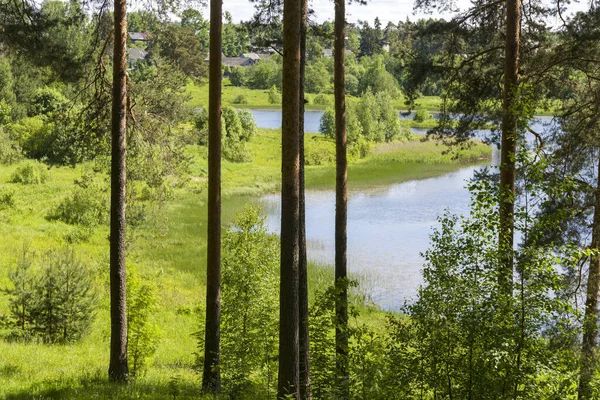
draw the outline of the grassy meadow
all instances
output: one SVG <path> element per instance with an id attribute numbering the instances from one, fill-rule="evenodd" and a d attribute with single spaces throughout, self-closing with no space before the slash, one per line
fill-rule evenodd
<path id="1" fill-rule="evenodd" d="M 193 160 L 188 179 L 184 185 L 175 189 L 173 197 L 162 209 L 149 207 L 147 224 L 134 231 L 128 247 L 128 269 L 153 282 L 158 288 L 159 306 L 153 318 L 161 330 L 159 347 L 146 373 L 125 387 L 108 384 L 107 377 L 109 355 L 108 244 L 108 225 L 98 226 L 88 240 L 73 245 L 81 259 L 93 270 L 99 296 L 99 307 L 90 333 L 77 343 L 66 345 L 52 345 L 0 341 L 0 398 L 11 399 L 134 399 L 199 398 L 200 376 L 194 369 L 196 341 L 192 335 L 199 327 L 205 295 L 206 203 L 207 148 L 190 145 L 188 151 Z M 25 242 L 38 256 L 57 248 L 64 248 L 75 227 L 62 222 L 50 221 L 46 218 L 65 196 L 75 188 L 74 181 L 91 169 L 92 164 L 75 167 L 48 167 L 46 183 L 25 185 L 10 182 L 17 165 L 0 166 L 0 193 L 14 192 L 14 206 L 0 208 L 0 230 L 3 239 L 0 243 L 0 288 L 9 287 L 8 273 L 14 266 Z M 478 143 L 455 159 L 443 153 L 444 147 L 433 142 L 423 142 L 415 137 L 411 141 L 386 144 L 375 147 L 370 155 L 363 159 L 351 161 L 349 168 L 350 189 L 438 176 L 457 169 L 466 164 L 490 160 L 491 149 Z M 261 129 L 249 144 L 252 162 L 239 164 L 223 161 L 223 221 L 226 226 L 246 204 L 254 202 L 259 195 L 277 191 L 280 186 L 280 131 Z M 335 168 L 328 160 L 321 165 L 307 165 L 307 185 L 309 189 L 332 189 L 334 184 Z M 307 151 L 326 155 L 334 152 L 334 142 L 318 135 L 306 135 Z M 322 287 L 332 280 L 331 268 L 310 265 L 310 288 Z M 370 309 L 363 312 L 363 317 L 373 321 L 383 321 L 383 313 Z M 8 313 L 7 297 L 0 292 L 0 316 Z M 97 179 L 108 189 L 107 175 L 96 172 Z M 232 96 L 226 87 L 224 100 L 229 101 Z M 195 99 L 201 99 L 203 95 L 198 87 Z"/>
<path id="2" fill-rule="evenodd" d="M 239 108 L 270 109 L 280 109 L 282 105 L 269 103 L 268 96 L 268 90 L 257 90 L 244 87 L 232 86 L 228 78 L 223 79 L 222 100 L 223 104 Z M 202 108 L 208 106 L 208 84 L 199 85 L 190 83 L 187 88 L 187 92 L 191 97 L 189 104 L 197 108 Z M 424 109 L 430 111 L 439 111 L 441 103 L 441 98 L 437 96 L 422 96 L 417 102 L 417 109 Z M 318 104 L 313 104 L 312 99 L 318 95 L 307 93 L 306 97 L 309 102 L 306 106 L 306 110 L 323 110 L 333 106 L 333 94 L 323 94 L 323 96 L 328 99 L 328 105 Z M 399 110 L 406 110 L 405 97 L 401 93 L 393 102 L 394 107 Z M 241 95 L 246 97 L 248 103 L 242 104 L 238 104 L 234 101 Z M 359 100 L 356 97 L 347 95 L 347 102 L 353 102 Z"/>

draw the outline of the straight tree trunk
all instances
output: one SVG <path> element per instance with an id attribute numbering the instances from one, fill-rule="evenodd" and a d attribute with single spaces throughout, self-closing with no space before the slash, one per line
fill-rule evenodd
<path id="1" fill-rule="evenodd" d="M 280 305 L 279 358 L 278 385 L 278 398 L 282 399 L 287 397 L 299 399 L 299 230 L 299 150 L 300 50 L 301 16 L 301 0 L 284 0 L 283 31 L 283 68 L 282 91 L 282 180 L 281 215 Z"/>
<path id="2" fill-rule="evenodd" d="M 581 359 L 580 376 L 578 391 L 578 399 L 583 400 L 592 399 L 592 389 L 590 384 L 593 376 L 597 360 L 596 354 L 596 343 L 598 336 L 598 300 L 600 285 L 600 256 L 597 254 L 591 257 L 588 275 L 587 286 L 587 291 L 583 329 L 583 339 Z M 595 250 L 600 250 L 600 156 L 598 162 L 598 180 L 596 189 L 593 222 L 591 248 Z"/>
<path id="3" fill-rule="evenodd" d="M 221 143 L 222 133 L 221 116 L 222 112 L 221 95 L 222 31 L 222 0 L 211 0 L 210 9 L 209 81 L 209 124 L 208 153 L 208 223 L 207 246 L 207 281 L 206 304 L 205 347 L 202 387 L 203 393 L 217 393 L 221 390 L 220 367 L 220 327 L 221 305 L 220 300 L 221 260 Z"/>
<path id="4" fill-rule="evenodd" d="M 502 263 L 499 278 L 500 289 L 505 296 L 512 296 L 513 264 L 514 222 L 515 174 L 515 159 L 517 143 L 517 117 L 513 109 L 517 100 L 519 60 L 520 54 L 521 4 L 521 0 L 507 0 L 505 59 L 504 72 L 503 114 L 502 125 L 500 171 L 499 240 L 499 250 Z"/>
<path id="5" fill-rule="evenodd" d="M 335 12 L 334 75 L 335 116 L 336 136 L 336 204 L 335 227 L 335 264 L 336 306 L 336 374 L 338 395 L 340 399 L 349 399 L 348 342 L 347 253 L 347 155 L 346 132 L 345 81 L 345 68 L 344 64 L 345 48 L 345 0 L 335 0 Z"/>
<path id="6" fill-rule="evenodd" d="M 115 0 L 114 7 L 113 82 L 112 116 L 111 135 L 111 211 L 110 234 L 110 288 L 111 310 L 111 341 L 109 371 L 109 380 L 117 382 L 126 382 L 128 378 L 127 345 L 126 272 L 126 143 L 127 117 L 127 62 L 126 45 L 127 35 L 126 0 Z"/>
<path id="7" fill-rule="evenodd" d="M 305 204 L 305 153 L 304 149 L 305 141 L 304 133 L 305 119 L 305 81 L 306 47 L 308 5 L 308 0 L 302 0 L 301 9 L 301 31 L 300 54 L 300 86 L 299 91 L 300 95 L 299 104 L 300 109 L 299 114 L 299 159 L 300 163 L 299 176 L 299 336 L 300 400 L 308 400 L 312 398 L 310 387 L 310 358 L 308 304 L 308 288 L 307 265 Z"/>

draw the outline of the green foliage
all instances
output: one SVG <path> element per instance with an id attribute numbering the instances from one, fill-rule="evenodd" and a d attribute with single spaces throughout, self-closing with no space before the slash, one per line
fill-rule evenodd
<path id="1" fill-rule="evenodd" d="M 310 63 L 306 66 L 305 85 L 305 91 L 311 93 L 320 93 L 325 91 L 327 87 L 330 83 L 330 74 L 326 67 L 323 63 Z"/>
<path id="2" fill-rule="evenodd" d="M 273 86 L 269 89 L 268 94 L 268 99 L 270 104 L 280 104 L 282 100 L 281 95 L 279 91 L 276 86 Z"/>
<path id="3" fill-rule="evenodd" d="M 22 152 L 20 147 L 18 143 L 10 138 L 9 134 L 4 128 L 0 126 L 0 164 L 10 164 L 14 163 L 22 158 Z"/>
<path id="4" fill-rule="evenodd" d="M 237 86 L 244 86 L 248 83 L 249 75 L 246 67 L 232 67 L 229 76 L 230 81 L 232 85 Z"/>
<path id="5" fill-rule="evenodd" d="M 50 253 L 43 261 L 39 269 L 35 271 L 26 245 L 15 268 L 9 275 L 13 288 L 4 290 L 9 297 L 9 308 L 11 313 L 8 323 L 11 338 L 39 338 L 47 343 L 65 343 L 78 340 L 87 333 L 93 320 L 96 300 L 92 277 L 88 269 L 77 257 L 72 249 Z"/>
<path id="6" fill-rule="evenodd" d="M 241 140 L 248 142 L 257 134 L 258 129 L 252 113 L 250 110 L 244 109 L 240 109 L 242 110 L 237 110 L 237 114 L 241 123 L 242 131 L 240 136 Z"/>
<path id="7" fill-rule="evenodd" d="M 2 98 L 0 98 L 0 127 L 1 127 L 11 122 L 11 106 Z"/>
<path id="8" fill-rule="evenodd" d="M 154 317 L 158 310 L 157 285 L 151 280 L 143 279 L 137 270 L 131 266 L 128 268 L 127 281 L 127 311 L 128 323 L 127 327 L 128 339 L 128 353 L 131 377 L 136 378 L 144 374 L 147 369 L 150 359 L 155 355 L 160 341 L 161 331 L 154 319 Z"/>
<path id="9" fill-rule="evenodd" d="M 274 86 L 277 88 L 281 88 L 282 71 L 282 66 L 277 60 L 276 55 L 266 60 L 261 61 L 250 67 L 246 67 L 248 70 L 248 79 L 247 84 L 249 88 L 267 90 Z"/>
<path id="10" fill-rule="evenodd" d="M 68 101 L 61 91 L 54 88 L 44 87 L 36 90 L 33 100 L 33 104 L 36 114 L 47 115 L 63 111 L 66 106 Z"/>
<path id="11" fill-rule="evenodd" d="M 514 295 L 507 298 L 499 288 L 498 273 L 501 263 L 497 248 L 498 226 L 497 214 L 498 194 L 494 184 L 485 181 L 472 184 L 472 202 L 470 219 L 446 215 L 440 219 L 441 227 L 432 234 L 432 247 L 425 253 L 424 286 L 420 289 L 418 301 L 407 308 L 412 323 L 413 339 L 400 357 L 406 356 L 407 361 L 413 360 L 416 364 L 402 366 L 403 371 L 412 368 L 421 372 L 415 377 L 418 390 L 443 396 L 504 399 L 513 398 L 567 398 L 573 394 L 574 385 L 569 383 L 573 378 L 573 346 L 577 334 L 573 322 L 574 313 L 563 289 L 564 281 L 557 267 L 577 268 L 577 259 L 582 255 L 574 248 L 565 248 L 557 252 L 546 246 L 525 246 L 516 251 L 516 274 Z M 527 209 L 521 209 L 516 214 L 516 224 L 526 229 Z M 567 254 L 561 260 L 556 254 Z M 409 352 L 417 352 L 413 358 Z M 530 192 L 531 200 L 536 194 Z"/>
<path id="12" fill-rule="evenodd" d="M 433 118 L 433 116 L 429 111 L 422 109 L 420 109 L 415 112 L 414 121 L 421 123 L 422 123 Z"/>
<path id="13" fill-rule="evenodd" d="M 331 108 L 327 108 L 323 114 L 320 120 L 319 132 L 330 138 L 335 138 L 335 111 Z"/>
<path id="14" fill-rule="evenodd" d="M 194 121 L 195 129 L 194 131 L 196 135 L 197 139 L 197 144 L 205 147 L 208 143 L 208 111 L 204 108 L 199 110 L 195 116 Z"/>
<path id="15" fill-rule="evenodd" d="M 347 94 L 355 96 L 359 95 L 359 79 L 354 75 L 347 73 L 345 76 L 345 89 Z"/>
<path id="16" fill-rule="evenodd" d="M 335 143 L 330 140 L 322 140 L 318 137 L 313 137 L 313 141 L 307 142 L 305 149 L 305 163 L 312 166 L 317 165 L 322 165 L 331 164 L 335 162 Z"/>
<path id="17" fill-rule="evenodd" d="M 236 97 L 233 101 L 233 104 L 248 104 L 248 96 L 247 96 L 244 94 L 240 94 L 240 95 Z"/>
<path id="18" fill-rule="evenodd" d="M 277 238 L 269 234 L 266 230 L 264 218 L 260 216 L 260 210 L 247 205 L 243 212 L 237 214 L 235 221 L 223 236 L 221 323 L 221 374 L 223 381 L 224 392 L 231 398 L 269 398 L 275 393 L 279 306 L 278 304 L 279 248 Z M 196 366 L 203 366 L 204 328 L 194 334 L 198 344 Z"/>
<path id="19" fill-rule="evenodd" d="M 314 96 L 312 100 L 312 103 L 316 105 L 331 105 L 332 103 L 332 101 L 330 97 L 326 95 L 322 94 L 317 94 L 319 95 Z"/>
<path id="20" fill-rule="evenodd" d="M 223 157 L 228 160 L 234 162 L 247 162 L 251 161 L 251 157 L 246 145 L 250 138 L 256 130 L 256 126 L 249 111 L 245 110 L 242 112 L 243 118 L 241 118 L 236 110 L 231 107 L 225 107 L 222 114 L 223 124 Z"/>
<path id="21" fill-rule="evenodd" d="M 1 190 L 0 191 L 0 211 L 6 209 L 10 209 L 15 208 L 16 204 L 15 196 L 15 192 L 13 190 L 9 189 L 3 189 Z"/>
<path id="22" fill-rule="evenodd" d="M 109 205 L 108 195 L 106 189 L 101 185 L 90 179 L 84 175 L 84 178 L 78 182 L 78 186 L 66 197 L 61 202 L 47 217 L 51 221 L 56 220 L 64 222 L 71 225 L 76 225 L 79 229 L 69 233 L 67 239 L 71 242 L 88 240 L 96 227 L 108 221 Z"/>
<path id="23" fill-rule="evenodd" d="M 15 183 L 28 184 L 41 184 L 45 183 L 48 179 L 48 175 L 47 168 L 43 164 L 36 161 L 26 161 L 26 162 L 18 166 L 15 170 L 11 177 L 11 182 Z"/>

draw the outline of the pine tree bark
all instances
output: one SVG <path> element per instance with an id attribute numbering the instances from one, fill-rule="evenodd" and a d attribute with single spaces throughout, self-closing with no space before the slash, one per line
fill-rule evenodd
<path id="1" fill-rule="evenodd" d="M 336 301 L 336 372 L 338 396 L 342 399 L 349 399 L 348 345 L 348 316 L 347 275 L 347 167 L 346 120 L 345 93 L 345 68 L 344 64 L 345 48 L 345 0 L 335 0 L 335 12 L 334 73 L 335 120 L 336 130 L 336 204 L 335 227 L 335 269 Z"/>
<path id="2" fill-rule="evenodd" d="M 221 95 L 222 33 L 222 0 L 211 0 L 210 9 L 209 79 L 209 97 L 208 180 L 208 206 L 207 265 L 206 317 L 205 332 L 205 347 L 202 389 L 204 393 L 218 393 L 221 389 L 220 366 L 220 335 L 221 299 L 220 295 L 221 267 L 221 145 L 222 131 L 221 118 L 222 112 Z"/>
<path id="3" fill-rule="evenodd" d="M 504 96 L 502 104 L 502 133 L 500 155 L 500 215 L 499 248 L 502 264 L 499 279 L 500 289 L 505 296 L 512 296 L 513 268 L 514 222 L 515 200 L 515 156 L 517 152 L 517 117 L 514 110 L 519 82 L 519 52 L 521 41 L 521 0 L 507 0 L 506 5 L 506 39 L 504 63 Z"/>
<path id="4" fill-rule="evenodd" d="M 596 343 L 598 336 L 598 299 L 600 287 L 600 255 L 596 254 L 591 259 L 588 273 L 587 286 L 587 290 L 583 328 L 583 338 L 581 358 L 580 376 L 578 390 L 578 399 L 583 400 L 592 399 L 592 392 L 591 383 L 597 362 L 596 349 Z M 600 156 L 598 162 L 598 177 L 595 198 L 592 234 L 591 248 L 595 250 L 600 250 Z"/>
<path id="5" fill-rule="evenodd" d="M 111 163 L 111 211 L 110 234 L 110 263 L 111 337 L 109 371 L 109 380 L 116 382 L 128 382 L 127 343 L 126 273 L 126 141 L 127 119 L 127 64 L 126 45 L 127 35 L 126 0 L 115 0 L 114 7 L 113 82 L 112 116 L 111 133 L 112 146 Z"/>
<path id="6" fill-rule="evenodd" d="M 507 0 L 505 59 L 504 74 L 503 114 L 501 140 L 500 179 L 499 232 L 499 250 L 501 258 L 501 270 L 499 276 L 499 283 L 500 289 L 505 296 L 512 296 L 513 269 L 514 221 L 515 175 L 515 157 L 517 148 L 517 118 L 514 109 L 517 98 L 520 49 L 521 11 L 521 0 Z"/>
<path id="7" fill-rule="evenodd" d="M 308 14 L 308 0 L 301 0 L 301 30 L 300 53 L 300 86 L 299 91 L 300 95 L 299 104 L 300 109 L 299 114 L 299 159 L 300 163 L 299 172 L 299 334 L 300 400 L 308 400 L 312 398 L 310 387 L 310 354 L 308 305 L 308 287 L 307 264 L 305 202 L 305 153 L 304 149 L 305 141 L 304 133 L 305 101 L 305 77 L 306 55 L 307 18 Z"/>
<path id="8" fill-rule="evenodd" d="M 283 30 L 283 68 L 282 91 L 282 186 L 281 227 L 280 306 L 279 355 L 278 388 L 278 398 L 283 400 L 286 396 L 299 399 L 299 167 L 299 113 L 300 87 L 299 83 L 300 69 L 301 0 L 284 0 Z"/>

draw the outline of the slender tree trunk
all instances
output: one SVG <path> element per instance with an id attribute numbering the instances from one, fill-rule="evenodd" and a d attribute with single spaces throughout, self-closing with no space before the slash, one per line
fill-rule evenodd
<path id="1" fill-rule="evenodd" d="M 127 119 L 127 64 L 126 45 L 127 35 L 126 0 L 115 0 L 114 5 L 113 93 L 112 110 L 111 200 L 110 245 L 110 286 L 111 308 L 111 342 L 109 372 L 109 380 L 119 382 L 126 382 L 128 378 L 127 347 L 126 269 L 126 141 Z"/>
<path id="2" fill-rule="evenodd" d="M 282 123 L 282 181 L 281 234 L 280 297 L 279 367 L 278 386 L 278 398 L 289 396 L 295 399 L 299 399 L 299 230 L 299 144 L 300 58 L 301 0 L 284 0 L 283 33 Z"/>
<path id="3" fill-rule="evenodd" d="M 583 400 L 592 399 L 592 390 L 590 386 L 596 365 L 597 361 L 596 352 L 596 343 L 598 335 L 598 300 L 600 285 L 600 255 L 595 255 L 591 258 L 589 268 L 587 286 L 587 291 L 583 329 L 583 341 L 581 358 L 580 377 L 578 392 L 578 399 Z M 596 189 L 594 211 L 591 248 L 598 250 L 600 249 L 600 156 L 598 162 L 598 180 Z"/>
<path id="4" fill-rule="evenodd" d="M 299 91 L 300 95 L 299 102 L 299 159 L 300 163 L 299 176 L 299 355 L 300 377 L 300 396 L 301 400 L 308 400 L 312 398 L 310 387 L 310 347 L 309 343 L 308 296 L 307 260 L 306 239 L 305 196 L 305 153 L 304 149 L 305 141 L 304 133 L 305 111 L 305 77 L 306 55 L 307 18 L 308 14 L 308 0 L 301 0 L 301 31 L 300 54 L 300 86 Z"/>
<path id="5" fill-rule="evenodd" d="M 514 217 L 515 177 L 515 159 L 517 143 L 517 117 L 513 109 L 517 100 L 519 60 L 520 52 L 521 6 L 521 0 L 507 0 L 505 59 L 504 72 L 504 88 L 500 169 L 500 196 L 499 219 L 500 223 L 499 236 L 499 247 L 502 263 L 499 279 L 500 289 L 505 296 L 511 296 L 512 292 L 513 268 Z"/>
<path id="6" fill-rule="evenodd" d="M 208 157 L 208 224 L 207 247 L 207 281 L 206 304 L 205 348 L 202 389 L 204 393 L 217 393 L 221 390 L 220 367 L 220 325 L 221 307 L 220 300 L 221 260 L 221 143 L 222 133 L 221 116 L 222 112 L 221 93 L 222 33 L 222 0 L 211 0 L 210 11 L 209 86 L 209 122 Z"/>
<path id="7" fill-rule="evenodd" d="M 334 69 L 335 120 L 336 132 L 336 204 L 335 227 L 335 265 L 336 305 L 336 371 L 338 395 L 340 399 L 349 399 L 348 346 L 348 316 L 347 279 L 347 165 L 346 130 L 345 83 L 345 68 L 344 64 L 345 48 L 345 0 L 335 0 L 335 22 Z"/>

